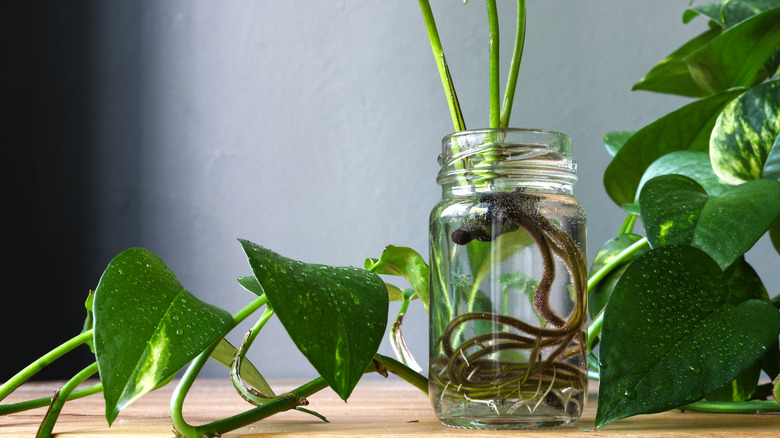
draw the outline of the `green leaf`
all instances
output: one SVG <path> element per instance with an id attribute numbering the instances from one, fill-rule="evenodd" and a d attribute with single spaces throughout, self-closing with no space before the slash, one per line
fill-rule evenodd
<path id="1" fill-rule="evenodd" d="M 696 51 L 682 59 L 689 66 L 692 76 L 702 88 L 712 93 L 716 93 L 736 87 L 749 87 L 758 80 L 765 62 L 776 52 L 780 43 L 780 8 L 775 8 L 754 16 L 730 28 Z"/>
<path id="2" fill-rule="evenodd" d="M 472 275 L 472 287 L 476 288 L 481 284 L 485 278 L 491 274 L 497 266 L 526 247 L 535 244 L 533 239 L 528 232 L 521 228 L 513 231 L 504 232 L 492 241 L 485 241 L 473 240 L 467 244 L 468 257 Z"/>
<path id="3" fill-rule="evenodd" d="M 588 310 L 593 319 L 604 308 L 615 286 L 620 278 L 631 263 L 631 262 L 650 249 L 646 247 L 638 250 L 633 254 L 624 262 L 614 267 L 610 273 L 606 276 L 589 291 L 588 298 Z M 616 256 L 633 244 L 642 239 L 642 236 L 634 234 L 621 234 L 605 243 L 596 255 L 592 266 L 590 270 L 591 275 L 597 272 L 613 261 Z"/>
<path id="4" fill-rule="evenodd" d="M 682 59 L 702 47 L 722 32 L 721 28 L 712 28 L 699 35 L 662 60 L 648 72 L 646 76 L 633 86 L 631 90 L 642 90 L 691 97 L 703 97 L 711 94 L 697 83 L 692 76 L 689 67 Z"/>
<path id="5" fill-rule="evenodd" d="M 777 340 L 769 349 L 762 358 L 761 363 L 761 368 L 768 376 L 772 377 L 780 375 L 780 348 Z"/>
<path id="6" fill-rule="evenodd" d="M 387 324 L 388 306 L 388 294 L 385 284 L 377 275 L 362 269 L 351 267 L 335 267 L 304 263 L 286 258 L 260 246 L 245 240 L 240 240 L 255 276 L 262 285 L 266 295 L 280 321 L 298 348 L 324 379 L 343 400 L 347 399 L 369 365 L 379 346 Z"/>
<path id="7" fill-rule="evenodd" d="M 780 330 L 780 314 L 772 305 L 754 299 L 735 306 L 727 303 L 728 292 L 724 275 L 716 263 L 703 252 L 693 247 L 676 245 L 653 249 L 631 264 L 617 285 L 606 307 L 600 347 L 601 377 L 596 426 L 601 427 L 615 420 L 638 414 L 660 412 L 694 402 L 726 385 L 754 364 L 776 340 Z"/>
<path id="8" fill-rule="evenodd" d="M 769 233 L 771 241 L 776 251 L 780 254 L 780 218 L 778 218 L 772 225 L 770 228 Z"/>
<path id="9" fill-rule="evenodd" d="M 244 359 L 241 364 L 240 375 L 244 381 L 252 386 L 264 394 L 274 396 L 275 394 L 273 390 L 258 370 L 249 360 Z M 223 338 L 219 342 L 209 357 L 216 361 L 229 369 L 233 361 L 236 349 L 230 342 Z"/>
<path id="10" fill-rule="evenodd" d="M 262 286 L 259 282 L 256 277 L 252 276 L 245 276 L 237 278 L 237 280 L 242 287 L 246 290 L 258 296 L 264 296 L 264 291 Z"/>
<path id="11" fill-rule="evenodd" d="M 429 277 L 429 268 L 422 256 L 411 248 L 389 245 L 384 250 L 379 259 L 374 259 L 368 258 L 365 262 L 365 268 L 370 271 L 379 274 L 402 276 L 408 281 L 427 312 L 429 301 L 428 297 Z"/>
<path id="12" fill-rule="evenodd" d="M 687 176 L 701 185 L 709 195 L 717 195 L 733 187 L 725 183 L 717 176 L 712 168 L 710 158 L 708 153 L 699 151 L 676 151 L 661 157 L 652 163 L 645 172 L 640 181 L 637 194 L 639 194 L 647 181 L 658 176 L 672 174 Z"/>
<path id="13" fill-rule="evenodd" d="M 725 273 L 729 292 L 727 303 L 733 305 L 737 305 L 749 300 L 757 299 L 771 304 L 771 299 L 759 276 L 742 255 Z M 763 363 L 767 358 L 765 354 L 761 362 L 756 364 L 726 386 L 706 398 L 711 401 L 744 401 L 750 399 L 754 394 L 757 388 L 759 376 Z M 773 352 L 777 350 L 777 342 L 768 351 Z"/>
<path id="14" fill-rule="evenodd" d="M 724 106 L 738 95 L 740 91 L 729 91 L 691 103 L 667 115 L 644 127 L 631 137 L 615 156 L 604 173 L 604 185 L 609 195 L 618 206 L 634 202 L 640 180 L 648 167 L 659 158 L 671 152 L 685 150 L 708 151 L 711 132 L 717 118 Z"/>
<path id="15" fill-rule="evenodd" d="M 683 14 L 683 22 L 687 24 L 696 17 L 700 15 L 706 17 L 719 24 L 723 25 L 721 13 L 722 5 L 718 2 L 713 4 L 699 5 L 686 9 Z"/>
<path id="16" fill-rule="evenodd" d="M 780 214 L 780 182 L 764 179 L 752 181 L 735 187 L 717 196 L 708 196 L 702 187 L 690 178 L 679 175 L 663 175 L 647 181 L 640 195 L 640 204 L 642 220 L 647 237 L 652 247 L 673 244 L 688 244 L 705 251 L 723 270 L 753 246 Z"/>
<path id="17" fill-rule="evenodd" d="M 185 289 L 162 260 L 148 250 L 134 247 L 123 252 L 112 260 L 103 274 L 96 289 L 94 301 L 95 349 L 106 405 L 106 417 L 110 425 L 122 409 L 146 393 L 158 387 L 220 337 L 232 322 L 232 316 L 226 311 L 202 302 Z"/>
<path id="18" fill-rule="evenodd" d="M 756 391 L 761 371 L 761 362 L 758 361 L 729 383 L 715 392 L 706 397 L 706 401 L 740 402 L 749 400 Z"/>
<path id="19" fill-rule="evenodd" d="M 625 143 L 635 132 L 633 131 L 613 131 L 606 134 L 604 138 L 605 147 L 607 151 L 611 156 L 615 156 L 618 151 Z"/>
<path id="20" fill-rule="evenodd" d="M 736 305 L 749 300 L 756 299 L 771 303 L 771 300 L 765 287 L 759 276 L 753 268 L 745 259 L 744 256 L 738 259 L 726 272 L 729 294 L 727 302 L 730 304 Z"/>
<path id="21" fill-rule="evenodd" d="M 764 166 L 763 170 L 762 177 L 771 179 L 775 179 L 780 180 L 780 135 L 778 135 L 773 144 L 770 151 Z"/>
<path id="22" fill-rule="evenodd" d="M 723 16 L 728 27 L 735 25 L 759 13 L 775 8 L 780 7 L 780 0 L 730 0 L 723 7 Z"/>
<path id="23" fill-rule="evenodd" d="M 780 80 L 775 80 L 752 88 L 726 106 L 718 118 L 713 130 L 710 142 L 710 155 L 715 172 L 726 182 L 736 184 L 765 177 L 780 179 L 780 151 L 775 150 L 780 146 L 777 139 L 780 132 Z"/>

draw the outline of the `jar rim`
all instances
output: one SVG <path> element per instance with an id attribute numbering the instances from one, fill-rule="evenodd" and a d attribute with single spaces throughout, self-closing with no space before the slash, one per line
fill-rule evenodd
<path id="1" fill-rule="evenodd" d="M 560 148 L 552 148 L 553 151 L 565 154 L 571 156 L 571 149 L 572 139 L 568 134 L 558 131 L 553 130 L 529 128 L 480 128 L 471 130 L 457 131 L 449 134 L 443 137 L 442 142 L 445 145 L 456 138 L 469 137 L 499 133 L 504 133 L 513 136 L 529 136 L 537 135 L 542 138 L 546 137 L 552 139 L 554 138 L 558 140 L 555 144 L 560 145 Z"/>
<path id="2" fill-rule="evenodd" d="M 526 184 L 541 181 L 555 182 L 570 185 L 576 183 L 576 163 L 571 154 L 571 137 L 564 133 L 549 130 L 514 128 L 503 128 L 499 129 L 481 129 L 455 132 L 442 138 L 443 151 L 439 158 L 441 169 L 436 182 L 443 185 L 453 183 L 463 179 L 467 180 L 474 179 L 480 180 L 491 179 L 511 180 L 519 184 Z"/>

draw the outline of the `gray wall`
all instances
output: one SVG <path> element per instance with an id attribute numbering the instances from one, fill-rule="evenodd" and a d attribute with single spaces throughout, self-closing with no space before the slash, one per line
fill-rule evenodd
<path id="1" fill-rule="evenodd" d="M 409 1 L 349 0 L 321 2 L 301 1 L 181 1 L 93 2 L 91 86 L 93 160 L 91 167 L 94 206 L 90 253 L 95 272 L 127 246 L 145 246 L 163 258 L 187 288 L 204 300 L 235 311 L 252 299 L 234 280 L 250 272 L 236 237 L 246 238 L 293 258 L 315 263 L 362 266 L 365 257 L 379 255 L 386 244 L 407 245 L 427 255 L 427 214 L 440 195 L 435 179 L 441 137 L 453 130 L 417 2 Z M 580 177 L 576 195 L 589 213 L 590 256 L 619 229 L 624 216 L 605 193 L 600 179 L 609 159 L 601 143 L 607 130 L 638 128 L 686 102 L 677 98 L 628 90 L 653 64 L 707 26 L 703 19 L 684 26 L 680 17 L 689 0 L 528 1 L 529 24 L 526 49 L 511 126 L 561 130 L 573 136 Z M 486 20 L 483 3 L 436 0 L 432 4 L 469 128 L 483 127 L 487 122 Z M 259 336 L 262 351 L 250 356 L 268 376 L 309 376 L 314 372 L 275 323 Z M 405 333 L 423 365 L 427 351 L 425 314 L 417 308 L 407 319 Z M 756 266 L 764 276 L 777 260 L 767 241 L 761 241 Z M 513 2 L 499 2 L 506 15 L 504 57 L 510 56 Z M 777 282 L 769 285 L 772 296 L 778 292 Z"/>

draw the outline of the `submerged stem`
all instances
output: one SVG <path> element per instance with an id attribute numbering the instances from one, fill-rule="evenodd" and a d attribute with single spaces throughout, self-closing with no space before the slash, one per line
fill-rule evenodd
<path id="1" fill-rule="evenodd" d="M 454 231 L 450 238 L 458 245 L 466 245 L 472 240 L 493 241 L 500 235 L 520 228 L 529 234 L 541 256 L 544 273 L 533 293 L 533 307 L 542 324 L 538 326 L 508 315 L 487 311 L 469 312 L 453 318 L 438 339 L 437 346 L 442 352 L 441 373 L 431 373 L 433 382 L 441 388 L 442 396 L 463 397 L 472 400 L 516 397 L 525 400 L 534 399 L 538 406 L 551 390 L 569 388 L 582 389 L 588 371 L 576 365 L 585 361 L 585 334 L 583 326 L 585 320 L 586 266 L 581 251 L 572 237 L 558 228 L 538 211 L 538 199 L 533 195 L 518 190 L 486 196 L 479 201 L 484 211 L 483 228 L 467 226 Z M 566 320 L 551 308 L 550 295 L 556 276 L 554 258 L 560 260 L 567 269 L 573 291 L 574 309 Z M 477 330 L 479 324 L 489 324 L 483 330 Z M 499 360 L 494 355 L 507 357 Z"/>

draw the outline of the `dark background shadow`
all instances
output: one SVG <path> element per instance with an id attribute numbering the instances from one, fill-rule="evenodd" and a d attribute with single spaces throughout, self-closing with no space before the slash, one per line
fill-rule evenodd
<path id="1" fill-rule="evenodd" d="M 0 108 L 2 112 L 0 174 L 0 283 L 2 290 L 0 336 L 0 382 L 4 381 L 35 359 L 81 331 L 86 313 L 84 302 L 90 290 L 96 287 L 101 272 L 112 255 L 102 254 L 135 240 L 137 226 L 129 225 L 115 242 L 100 241 L 101 220 L 112 215 L 97 197 L 101 182 L 96 179 L 96 152 L 105 157 L 106 148 L 125 146 L 137 139 L 137 98 L 116 101 L 122 110 L 125 136 L 116 144 L 97 144 L 95 125 L 100 108 L 95 103 L 98 58 L 95 19 L 99 1 L 37 2 L 14 1 L 0 3 Z M 94 360 L 87 347 L 83 346 L 39 374 L 39 379 L 67 379 Z M 124 60 L 126 95 L 133 96 L 134 62 L 131 51 Z M 129 7 L 121 19 L 130 31 L 139 20 L 138 7 Z M 137 153 L 120 153 L 124 170 L 131 173 L 137 168 Z M 138 201 L 125 203 L 124 209 L 135 210 Z M 128 225 L 137 217 L 131 214 L 125 220 Z"/>

